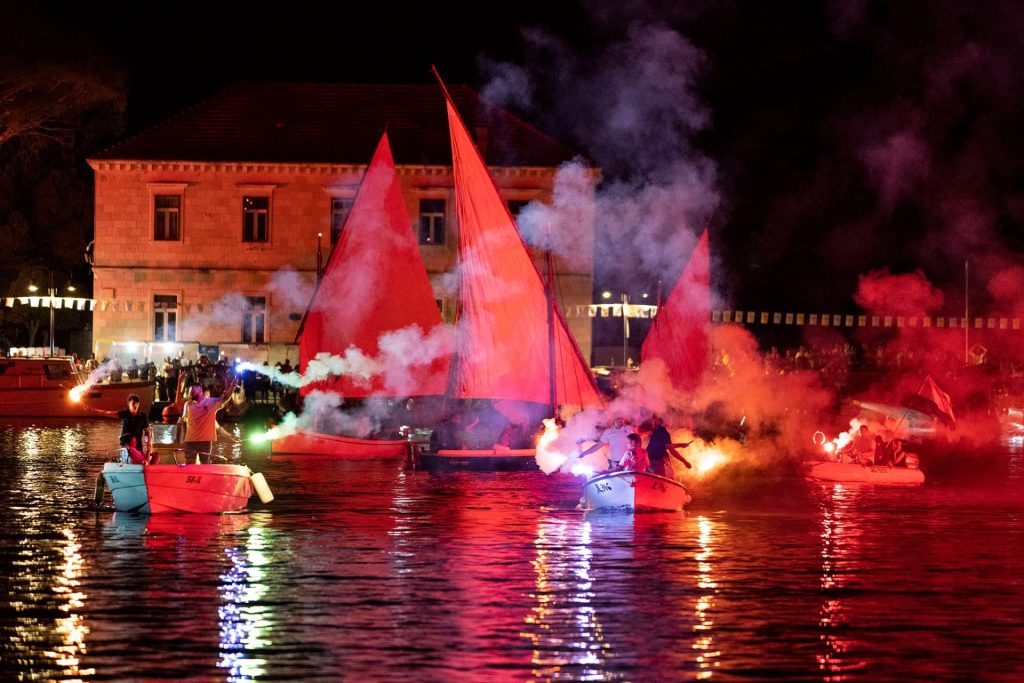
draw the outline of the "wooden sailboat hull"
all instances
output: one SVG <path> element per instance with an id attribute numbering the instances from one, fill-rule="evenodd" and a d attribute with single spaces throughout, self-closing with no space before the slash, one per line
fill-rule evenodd
<path id="1" fill-rule="evenodd" d="M 686 487 L 672 479 L 645 472 L 619 471 L 596 475 L 584 484 L 584 502 L 587 509 L 622 509 L 668 511 L 682 510 L 691 500 Z"/>
<path id="2" fill-rule="evenodd" d="M 467 450 L 444 450 L 420 453 L 417 458 L 418 466 L 429 471 L 530 471 L 539 469 L 536 460 L 536 449 L 493 449 Z"/>
<path id="3" fill-rule="evenodd" d="M 807 479 L 826 482 L 916 485 L 922 484 L 925 479 L 924 473 L 919 469 L 872 465 L 867 466 L 855 463 L 845 463 L 825 461 L 805 464 L 805 475 Z"/>
<path id="4" fill-rule="evenodd" d="M 271 441 L 271 454 L 309 455 L 360 460 L 365 459 L 399 459 L 407 456 L 409 444 L 406 440 L 362 439 L 352 437 L 328 435 L 306 430 L 298 430 L 294 433 Z"/>
<path id="5" fill-rule="evenodd" d="M 102 474 L 113 497 L 115 509 L 122 511 L 161 513 L 171 512 L 212 513 L 234 512 L 244 509 L 253 493 L 252 472 L 246 466 L 223 464 L 166 465 L 143 466 L 135 464 L 105 463 Z"/>

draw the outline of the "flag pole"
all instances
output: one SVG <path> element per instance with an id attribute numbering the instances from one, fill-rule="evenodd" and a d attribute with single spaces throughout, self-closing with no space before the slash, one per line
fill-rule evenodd
<path id="1" fill-rule="evenodd" d="M 911 409 L 907 406 L 903 414 L 893 429 L 893 438 L 897 438 L 898 429 L 909 413 Z M 928 380 L 928 376 L 926 376 L 925 380 L 923 380 L 921 385 L 915 395 L 919 395 L 926 385 Z"/>

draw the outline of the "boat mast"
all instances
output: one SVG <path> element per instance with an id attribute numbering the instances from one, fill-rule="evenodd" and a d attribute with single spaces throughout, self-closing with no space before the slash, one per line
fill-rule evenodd
<path id="1" fill-rule="evenodd" d="M 969 261 L 965 259 L 965 302 L 964 323 L 965 349 L 964 362 L 966 366 L 970 363 L 969 355 L 969 329 L 970 325 L 969 312 Z"/>
<path id="2" fill-rule="evenodd" d="M 554 308 L 556 304 L 555 294 L 553 258 L 551 250 L 551 226 L 549 221 L 547 225 L 548 235 L 548 248 L 546 252 L 547 273 L 548 277 L 547 288 L 549 302 L 547 314 L 549 357 L 549 380 L 550 404 L 552 417 L 557 417 L 556 365 L 555 358 L 554 321 Z"/>

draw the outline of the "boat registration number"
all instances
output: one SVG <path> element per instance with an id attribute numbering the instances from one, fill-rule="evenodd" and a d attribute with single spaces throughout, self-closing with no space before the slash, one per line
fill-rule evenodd
<path id="1" fill-rule="evenodd" d="M 667 488 L 664 482 L 656 481 L 652 483 L 651 489 L 663 492 L 667 492 Z"/>
<path id="2" fill-rule="evenodd" d="M 612 486 L 605 482 L 599 482 L 594 485 L 595 489 L 600 492 L 607 492 L 612 490 Z"/>
<path id="3" fill-rule="evenodd" d="M 202 477 L 199 475 L 187 475 L 185 481 L 186 484 L 200 484 Z"/>

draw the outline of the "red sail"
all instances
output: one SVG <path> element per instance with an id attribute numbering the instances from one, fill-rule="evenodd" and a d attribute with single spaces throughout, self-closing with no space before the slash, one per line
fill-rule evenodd
<path id="1" fill-rule="evenodd" d="M 710 321 L 710 277 L 708 235 L 706 228 L 692 254 L 689 262 L 669 295 L 659 310 L 641 350 L 641 362 L 658 357 L 666 364 L 671 381 L 677 389 L 692 390 L 697 387 L 708 364 L 709 351 L 708 332 Z"/>
<path id="2" fill-rule="evenodd" d="M 338 242 L 332 252 L 299 333 L 300 368 L 305 372 L 309 361 L 322 352 L 343 357 L 353 346 L 369 358 L 379 358 L 378 341 L 382 335 L 418 325 L 422 334 L 427 334 L 443 323 L 403 198 L 386 133 L 382 138 L 364 176 Z M 333 390 L 347 397 L 441 395 L 445 392 L 450 358 L 447 353 L 427 365 L 410 364 L 369 378 L 345 374 L 305 387 L 304 394 L 312 389 Z"/>
<path id="3" fill-rule="evenodd" d="M 454 397 L 520 400 L 546 404 L 551 400 L 551 344 L 554 339 L 555 401 L 561 405 L 596 407 L 602 403 L 593 378 L 559 310 L 554 310 L 553 335 L 549 330 L 548 316 L 549 302 L 543 280 L 481 156 L 446 92 L 450 128 L 459 236 L 459 273 L 461 313 L 456 336 Z"/>

